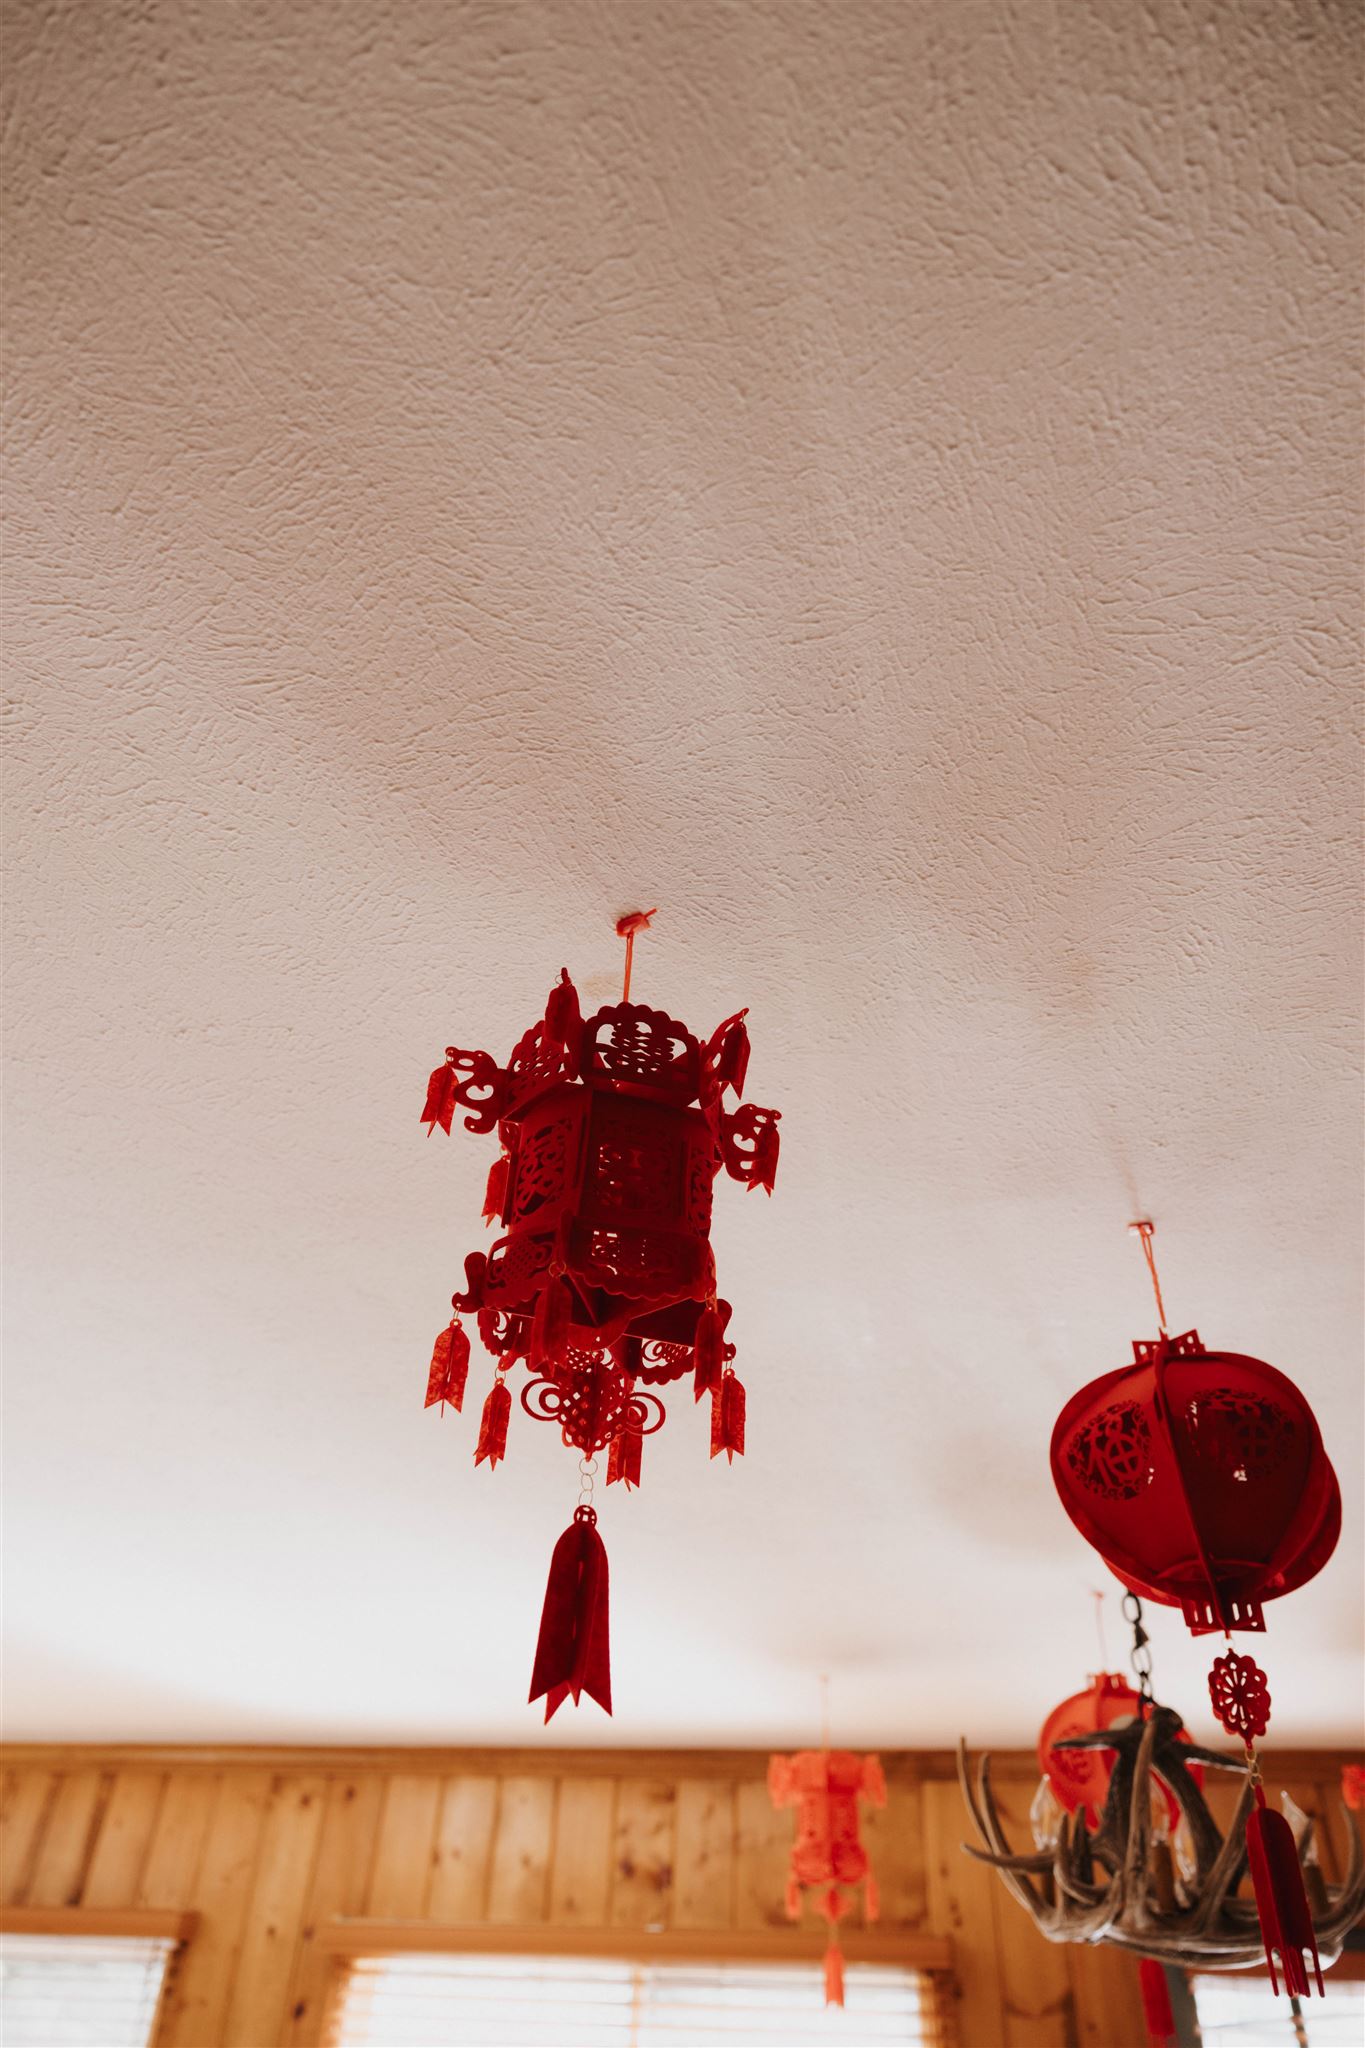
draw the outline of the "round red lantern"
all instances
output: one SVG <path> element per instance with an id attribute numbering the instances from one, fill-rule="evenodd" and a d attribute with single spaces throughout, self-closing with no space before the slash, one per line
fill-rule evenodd
<path id="1" fill-rule="evenodd" d="M 1113 1769 L 1112 1753 L 1099 1748 L 1057 1749 L 1056 1744 L 1112 1728 L 1124 1728 L 1142 1716 L 1145 1706 L 1139 1694 L 1119 1673 L 1094 1674 L 1088 1687 L 1064 1700 L 1050 1712 L 1039 1734 L 1038 1747 L 1039 1765 L 1058 1803 L 1071 1815 L 1083 1810 L 1090 1832 L 1097 1832 Z M 1180 1809 L 1167 1788 L 1161 1785 L 1172 1829 L 1178 1824 Z"/>
<path id="2" fill-rule="evenodd" d="M 1128 1589 L 1162 1604 L 1180 1606 L 1192 1633 L 1264 1630 L 1263 1605 L 1312 1579 L 1330 1557 L 1340 1533 L 1340 1495 L 1311 1407 L 1291 1380 L 1268 1363 L 1238 1354 L 1206 1351 L 1194 1330 L 1177 1337 L 1134 1343 L 1134 1363 L 1086 1385 L 1065 1405 L 1053 1432 L 1050 1463 L 1058 1493 L 1073 1522 Z"/>

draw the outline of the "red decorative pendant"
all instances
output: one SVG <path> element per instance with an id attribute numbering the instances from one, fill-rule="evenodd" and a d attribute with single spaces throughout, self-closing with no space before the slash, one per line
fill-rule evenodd
<path id="1" fill-rule="evenodd" d="M 505 1457 L 511 1401 L 504 1377 L 519 1362 L 529 1369 L 519 1400 L 527 1414 L 558 1423 L 564 1443 L 588 1460 L 609 1447 L 607 1482 L 639 1486 L 642 1443 L 666 1418 L 655 1389 L 691 1376 L 696 1397 L 711 1394 L 711 1456 L 744 1452 L 745 1396 L 727 1335 L 731 1306 L 718 1297 L 709 1236 L 713 1183 L 721 1167 L 742 1184 L 771 1191 L 778 1158 L 778 1112 L 728 1100 L 742 1090 L 750 1053 L 742 1010 L 702 1041 L 662 1012 L 623 999 L 583 1019 L 574 985 L 563 972 L 541 1018 L 523 1035 L 502 1067 L 488 1053 L 451 1047 L 429 1082 L 421 1120 L 448 1132 L 459 1107 L 468 1131 L 498 1134 L 501 1152 L 488 1177 L 485 1214 L 501 1228 L 489 1251 L 468 1255 L 465 1289 L 454 1297 L 458 1323 L 439 1337 L 428 1376 L 428 1401 L 461 1401 L 469 1351 L 457 1316 L 471 1313 L 498 1369 L 483 1414 L 475 1461 L 493 1468 Z M 594 1517 L 590 1542 L 571 1528 L 556 1551 L 536 1667 L 557 1673 L 544 1686 L 551 1714 L 564 1697 L 586 1691 L 610 1712 L 609 1679 L 590 1653 L 591 1678 L 575 1679 L 580 1629 L 565 1630 L 567 1553 L 596 1559 L 590 1637 L 606 1658 L 606 1568 Z M 634 913 L 618 926 L 630 947 L 653 913 Z M 556 1648 L 546 1648 L 552 1610 Z"/>
<path id="2" fill-rule="evenodd" d="M 830 1941 L 825 1960 L 826 2004 L 843 2005 L 843 1968 L 836 1933 L 838 1922 L 852 1910 L 854 1890 L 863 1885 L 865 1920 L 874 1921 L 878 1914 L 877 1889 L 860 1833 L 859 1800 L 881 1808 L 887 1803 L 885 1781 L 879 1759 L 835 1749 L 771 1756 L 767 1777 L 774 1808 L 797 1807 L 797 1833 L 791 1856 L 785 1904 L 789 1918 L 800 1918 L 803 1891 L 811 1893 L 814 1910 L 830 1924 Z"/>

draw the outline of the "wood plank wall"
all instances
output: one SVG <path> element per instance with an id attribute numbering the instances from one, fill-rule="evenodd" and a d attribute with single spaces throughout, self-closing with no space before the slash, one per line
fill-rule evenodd
<path id="1" fill-rule="evenodd" d="M 771 1811 L 765 1788 L 766 1756 L 750 1752 L 184 1750 L 12 1747 L 0 1785 L 0 1872 L 7 1907 L 193 1910 L 199 1917 L 163 2007 L 155 2048 L 311 2048 L 321 2042 L 335 1959 L 319 1935 L 341 1915 L 538 1932 L 618 1930 L 624 1939 L 658 1928 L 705 1937 L 788 1929 L 781 1905 L 793 1817 Z M 991 1874 L 960 1853 L 968 1828 L 949 1757 L 938 1752 L 888 1755 L 889 1807 L 871 1817 L 866 1835 L 880 1881 L 884 1935 L 945 1934 L 953 1941 L 958 2039 L 967 2048 L 1139 2048 L 1144 2039 L 1133 1963 L 1111 1952 L 1049 1947 Z M 1345 1842 L 1337 1799 L 1342 1758 L 1330 1753 L 1269 1754 L 1268 1777 L 1322 1819 L 1325 1874 L 1340 1876 Z M 1037 1771 L 1030 1756 L 997 1758 L 999 1802 L 1023 1841 Z"/>

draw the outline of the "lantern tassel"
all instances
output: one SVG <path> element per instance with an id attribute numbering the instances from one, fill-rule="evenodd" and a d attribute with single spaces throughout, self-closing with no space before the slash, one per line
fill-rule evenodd
<path id="1" fill-rule="evenodd" d="M 842 2008 L 845 2002 L 843 1958 L 836 1934 L 832 1933 L 824 1958 L 824 1985 L 826 2006 L 834 2005 Z"/>
<path id="2" fill-rule="evenodd" d="M 744 1386 L 732 1370 L 726 1370 L 713 1393 L 711 1444 L 710 1454 L 713 1459 L 723 1450 L 732 1464 L 734 1455 L 744 1455 L 746 1398 Z"/>
<path id="3" fill-rule="evenodd" d="M 699 1401 L 705 1393 L 714 1393 L 721 1377 L 724 1361 L 723 1322 L 713 1303 L 705 1308 L 698 1320 L 694 1334 L 693 1350 L 694 1370 L 694 1398 Z"/>
<path id="4" fill-rule="evenodd" d="M 608 1458 L 607 1483 L 623 1482 L 628 1491 L 639 1486 L 641 1469 L 642 1433 L 637 1429 L 624 1428 L 613 1437 Z"/>
<path id="5" fill-rule="evenodd" d="M 461 1409 L 466 1385 L 470 1358 L 470 1340 L 456 1318 L 438 1334 L 431 1357 L 425 1402 L 426 1408 L 439 1401 L 443 1405 L 448 1402 L 457 1412 Z"/>
<path id="6" fill-rule="evenodd" d="M 565 1050 L 573 1061 L 577 1060 L 581 1041 L 582 1021 L 577 992 L 565 968 L 551 993 L 547 1003 L 544 1024 L 545 1039 L 552 1045 Z"/>
<path id="7" fill-rule="evenodd" d="M 510 1158 L 503 1152 L 491 1165 L 487 1179 L 482 1217 L 487 1224 L 500 1219 L 506 1202 Z"/>
<path id="8" fill-rule="evenodd" d="M 499 1373 L 487 1397 L 482 1414 L 480 1431 L 475 1457 L 476 1466 L 487 1459 L 492 1470 L 505 1458 L 508 1423 L 510 1414 L 510 1394 L 503 1377 Z"/>
<path id="9" fill-rule="evenodd" d="M 1266 1807 L 1262 1788 L 1257 1784 L 1257 1804 L 1246 1821 L 1246 1836 L 1249 1868 L 1273 1991 L 1278 1993 L 1275 1956 L 1278 1951 L 1286 1994 L 1302 1998 L 1312 1994 L 1305 1954 L 1311 1958 L 1319 1995 L 1325 1995 L 1317 1944 L 1292 1829 L 1284 1816 Z"/>
<path id="10" fill-rule="evenodd" d="M 530 1363 L 534 1371 L 552 1373 L 561 1360 L 572 1321 L 572 1298 L 566 1281 L 561 1276 L 548 1276 L 538 1298 L 532 1321 L 530 1340 Z"/>
<path id="11" fill-rule="evenodd" d="M 448 1062 L 432 1072 L 429 1078 L 425 1103 L 420 1120 L 427 1125 L 429 1136 L 438 1123 L 448 1136 L 451 1131 L 456 1099 L 456 1079 L 452 1066 Z"/>
<path id="12" fill-rule="evenodd" d="M 1140 1989 L 1150 2048 L 1173 2048 L 1177 2038 L 1174 2014 L 1165 1970 L 1157 1961 L 1144 1957 L 1139 1964 Z"/>
<path id="13" fill-rule="evenodd" d="M 528 1701 L 546 1696 L 546 1722 L 570 1694 L 576 1706 L 584 1691 L 611 1715 L 608 1561 L 591 1506 L 578 1507 L 573 1521 L 557 1542 L 552 1556 Z"/>

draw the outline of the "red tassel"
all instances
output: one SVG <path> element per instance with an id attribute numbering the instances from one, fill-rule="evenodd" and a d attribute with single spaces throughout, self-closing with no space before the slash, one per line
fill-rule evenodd
<path id="1" fill-rule="evenodd" d="M 458 1411 L 462 1408 L 470 1357 L 470 1341 L 463 1328 L 453 1320 L 436 1338 L 430 1364 L 425 1406 L 448 1402 Z"/>
<path id="2" fill-rule="evenodd" d="M 499 1375 L 495 1379 L 484 1406 L 475 1458 L 476 1465 L 487 1460 L 492 1470 L 505 1458 L 508 1424 L 510 1413 L 510 1394 L 504 1379 Z"/>
<path id="3" fill-rule="evenodd" d="M 447 1062 L 430 1074 L 424 1108 L 420 1120 L 428 1126 L 428 1136 L 438 1123 L 446 1134 L 450 1134 L 456 1102 L 456 1078 L 452 1067 Z"/>
<path id="4" fill-rule="evenodd" d="M 608 1459 L 607 1484 L 623 1481 L 628 1490 L 640 1486 L 642 1435 L 639 1430 L 624 1428 L 612 1440 Z"/>
<path id="5" fill-rule="evenodd" d="M 706 1049 L 707 1059 L 719 1093 L 730 1087 L 736 1095 L 742 1095 L 751 1051 L 745 1020 L 748 1010 L 742 1010 L 723 1022 L 712 1036 Z"/>
<path id="6" fill-rule="evenodd" d="M 487 1180 L 482 1215 L 484 1222 L 492 1222 L 501 1218 L 506 1202 L 510 1160 L 504 1152 L 495 1160 L 490 1168 Z"/>
<path id="7" fill-rule="evenodd" d="M 608 1561 L 592 1507 L 581 1506 L 554 1548 L 548 1579 L 529 1697 L 530 1703 L 545 1695 L 547 1722 L 570 1694 L 576 1706 L 584 1691 L 611 1715 Z"/>
<path id="8" fill-rule="evenodd" d="M 844 2006 L 844 1977 L 842 1953 L 836 1941 L 832 1939 L 825 1953 L 824 1962 L 825 2005 Z"/>
<path id="9" fill-rule="evenodd" d="M 561 1277 L 547 1276 L 538 1298 L 532 1321 L 530 1341 L 530 1365 L 535 1372 L 552 1372 L 561 1361 L 572 1320 L 572 1297 L 567 1282 Z"/>
<path id="10" fill-rule="evenodd" d="M 776 1121 L 763 1124 L 757 1134 L 749 1183 L 750 1191 L 760 1186 L 772 1196 L 779 1156 L 780 1142 Z"/>
<path id="11" fill-rule="evenodd" d="M 693 1353 L 694 1365 L 694 1396 L 699 1401 L 705 1393 L 714 1393 L 721 1377 L 724 1360 L 723 1323 L 715 1305 L 705 1307 L 699 1318 L 694 1335 Z"/>
<path id="12" fill-rule="evenodd" d="M 1286 1993 L 1301 1998 L 1312 1994 L 1304 1956 L 1311 1956 L 1319 1995 L 1325 1995 L 1317 1944 L 1292 1829 L 1284 1816 L 1267 1808 L 1259 1785 L 1256 1806 L 1247 1820 L 1246 1831 L 1248 1861 L 1273 1992 L 1278 1993 L 1275 1954 L 1278 1950 Z"/>
<path id="13" fill-rule="evenodd" d="M 732 1371 L 726 1371 L 713 1394 L 711 1452 L 712 1459 L 723 1450 L 731 1464 L 735 1454 L 743 1455 L 745 1447 L 745 1417 L 746 1399 L 744 1385 Z"/>
<path id="14" fill-rule="evenodd" d="M 561 970 L 561 978 L 552 991 L 547 1003 L 544 1024 L 544 1035 L 549 1044 L 568 1050 L 571 1058 L 576 1061 L 581 1037 L 581 1014 L 576 990 L 566 970 Z"/>
<path id="15" fill-rule="evenodd" d="M 1144 1957 L 1139 1964 L 1140 1988 L 1150 2048 L 1175 2048 L 1177 2036 L 1174 2014 L 1165 1969 L 1154 1960 Z"/>

